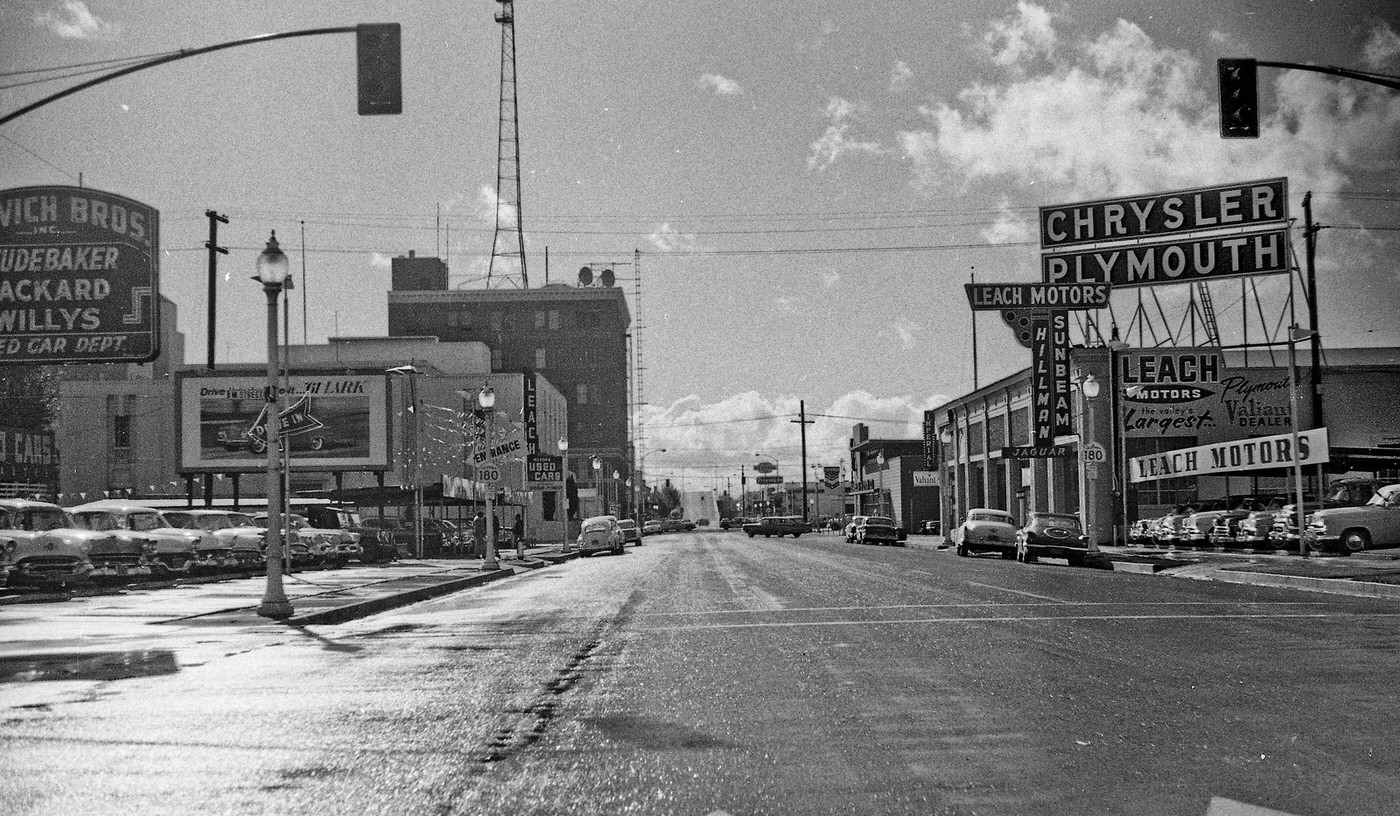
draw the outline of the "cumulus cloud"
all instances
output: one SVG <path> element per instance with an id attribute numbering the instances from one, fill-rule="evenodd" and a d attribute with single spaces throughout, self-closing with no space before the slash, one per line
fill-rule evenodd
<path id="1" fill-rule="evenodd" d="M 1014 209 L 1008 199 L 1003 198 L 999 205 L 995 220 L 990 226 L 982 230 L 982 237 L 990 244 L 1005 244 L 1025 242 L 1037 237 L 1033 225 Z"/>
<path id="2" fill-rule="evenodd" d="M 823 171 L 847 154 L 879 155 L 886 151 L 878 142 L 853 139 L 849 136 L 850 123 L 855 107 L 845 99 L 833 97 L 828 100 L 828 104 L 824 114 L 829 123 L 822 135 L 811 143 L 807 164 L 809 170 Z"/>
<path id="3" fill-rule="evenodd" d="M 744 89 L 735 81 L 718 74 L 704 74 L 699 79 L 697 84 L 718 96 L 735 96 L 744 94 Z"/>
<path id="4" fill-rule="evenodd" d="M 995 179 L 1046 185 L 1046 194 L 1071 200 L 1274 176 L 1280 167 L 1289 168 L 1290 181 L 1321 192 L 1336 190 L 1351 169 L 1379 167 L 1400 136 L 1400 103 L 1391 92 L 1294 70 L 1277 73 L 1273 111 L 1266 111 L 1262 137 L 1246 145 L 1219 139 L 1212 68 L 1189 53 L 1157 45 L 1140 27 L 1122 20 L 1098 35 L 1064 42 L 1053 29 L 1053 16 L 1033 4 L 1021 1 L 1014 15 L 994 23 L 985 39 L 988 59 L 1005 70 L 1003 81 L 966 87 L 954 101 L 923 106 L 929 129 L 900 133 L 898 143 L 922 186 L 931 193 L 943 185 Z M 1383 30 L 1372 37 L 1375 55 L 1387 54 Z"/>
<path id="5" fill-rule="evenodd" d="M 114 37 L 118 32 L 117 27 L 97 17 L 82 0 L 67 0 L 54 8 L 43 10 L 36 14 L 35 23 L 40 27 L 49 31 L 63 39 L 106 39 Z"/>
<path id="6" fill-rule="evenodd" d="M 671 253 L 696 252 L 704 249 L 695 234 L 679 232 L 668 223 L 663 223 L 647 236 L 648 242 L 659 251 Z"/>
<path id="7" fill-rule="evenodd" d="M 1384 71 L 1400 63 L 1400 36 L 1387 24 L 1382 24 L 1373 30 L 1363 50 L 1362 58 L 1364 66 L 1374 71 Z"/>
<path id="8" fill-rule="evenodd" d="M 779 460 L 781 474 L 794 481 L 800 481 L 801 433 L 792 420 L 798 418 L 801 398 L 794 396 L 765 396 L 751 390 L 708 405 L 692 394 L 665 406 L 649 405 L 643 408 L 642 421 L 648 450 L 667 449 L 648 456 L 646 467 L 653 480 L 657 474 L 676 474 L 681 468 L 714 467 L 723 475 L 737 472 L 741 464 L 750 466 L 759 459 L 753 455 L 756 451 Z M 948 402 L 945 395 L 877 397 L 862 390 L 843 395 L 824 408 L 807 403 L 807 454 L 809 465 L 838 465 L 847 461 L 852 426 L 861 421 L 870 427 L 872 436 L 880 438 L 920 438 L 923 412 Z"/>

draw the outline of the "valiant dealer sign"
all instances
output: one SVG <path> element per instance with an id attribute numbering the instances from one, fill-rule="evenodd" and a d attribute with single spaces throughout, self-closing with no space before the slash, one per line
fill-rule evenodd
<path id="1" fill-rule="evenodd" d="M 0 358 L 12 363 L 119 362 L 148 362 L 158 357 L 158 214 L 155 209 L 127 198 L 87 188 L 50 186 L 0 190 Z"/>

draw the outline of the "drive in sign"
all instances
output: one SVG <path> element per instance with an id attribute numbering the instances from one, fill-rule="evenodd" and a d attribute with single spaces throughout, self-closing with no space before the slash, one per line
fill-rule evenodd
<path id="1" fill-rule="evenodd" d="M 109 362 L 147 362 L 158 357 L 158 212 L 149 206 L 124 197 L 87 188 L 50 186 L 0 190 L 0 356 L 13 363 Z"/>

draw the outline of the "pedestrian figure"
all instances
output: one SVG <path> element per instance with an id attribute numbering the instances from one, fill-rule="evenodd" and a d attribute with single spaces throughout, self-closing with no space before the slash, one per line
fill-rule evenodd
<path id="1" fill-rule="evenodd" d="M 517 513 L 512 526 L 512 535 L 519 553 L 523 558 L 524 550 L 524 526 L 523 513 Z"/>
<path id="2" fill-rule="evenodd" d="M 484 558 L 485 554 L 487 528 L 484 513 L 478 509 L 473 521 L 474 556 Z"/>

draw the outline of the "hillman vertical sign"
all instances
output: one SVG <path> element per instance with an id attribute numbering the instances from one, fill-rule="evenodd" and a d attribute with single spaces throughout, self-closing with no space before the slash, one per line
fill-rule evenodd
<path id="1" fill-rule="evenodd" d="M 149 362 L 159 355 L 158 211 L 132 199 L 87 188 L 45 185 L 0 191 L 0 357 L 10 363 Z"/>

